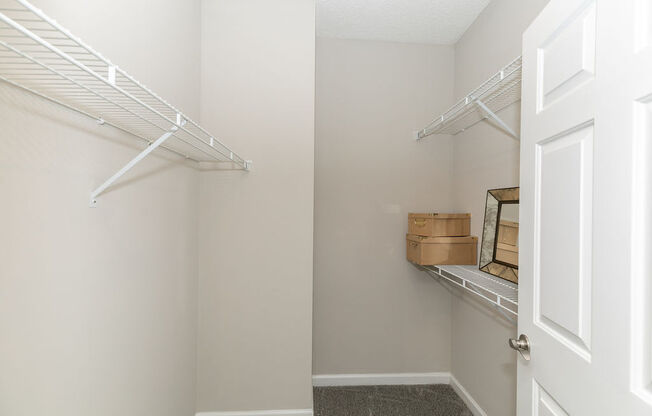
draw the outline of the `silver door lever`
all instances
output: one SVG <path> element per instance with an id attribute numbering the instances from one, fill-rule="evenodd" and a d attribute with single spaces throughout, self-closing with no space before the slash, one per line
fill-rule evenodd
<path id="1" fill-rule="evenodd" d="M 530 345 L 528 337 L 524 334 L 521 334 L 518 339 L 514 339 L 510 338 L 508 343 L 511 348 L 519 352 L 523 358 L 527 361 L 529 361 L 531 357 L 530 356 Z"/>

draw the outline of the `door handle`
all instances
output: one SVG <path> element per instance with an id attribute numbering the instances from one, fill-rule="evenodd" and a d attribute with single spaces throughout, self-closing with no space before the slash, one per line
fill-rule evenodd
<path id="1" fill-rule="evenodd" d="M 518 339 L 514 339 L 510 338 L 508 344 L 511 348 L 519 352 L 523 358 L 527 361 L 529 361 L 531 357 L 530 354 L 530 345 L 528 337 L 524 334 L 521 334 Z"/>

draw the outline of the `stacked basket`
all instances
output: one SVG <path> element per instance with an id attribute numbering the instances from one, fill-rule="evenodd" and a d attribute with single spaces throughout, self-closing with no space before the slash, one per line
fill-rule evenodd
<path id="1" fill-rule="evenodd" d="M 470 228 L 471 214 L 451 214 L 431 213 L 427 214 L 412 213 L 408 214 L 408 233 L 406 237 L 407 249 L 407 260 L 420 265 L 476 265 L 478 237 L 470 236 Z"/>

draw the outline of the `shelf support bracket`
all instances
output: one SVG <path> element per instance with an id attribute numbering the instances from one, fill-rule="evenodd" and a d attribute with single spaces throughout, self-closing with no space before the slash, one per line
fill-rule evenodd
<path id="1" fill-rule="evenodd" d="M 118 179 L 131 169 L 139 162 L 162 144 L 179 129 L 174 125 L 171 131 L 167 132 L 162 135 L 155 141 L 149 144 L 147 148 L 140 153 L 117 172 L 91 193 L 90 200 L 90 207 L 96 207 L 97 201 L 97 197 L 109 187 Z"/>
<path id="2" fill-rule="evenodd" d="M 473 101 L 487 114 L 489 118 L 493 119 L 499 126 L 513 137 L 518 140 L 519 136 L 499 117 L 493 112 L 480 100 Z"/>

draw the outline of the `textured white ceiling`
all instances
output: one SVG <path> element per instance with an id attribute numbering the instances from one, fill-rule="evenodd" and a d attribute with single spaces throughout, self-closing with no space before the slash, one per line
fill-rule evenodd
<path id="1" fill-rule="evenodd" d="M 456 42 L 491 0 L 317 0 L 317 35 L 324 37 L 420 43 L 439 44 L 452 44 Z"/>

